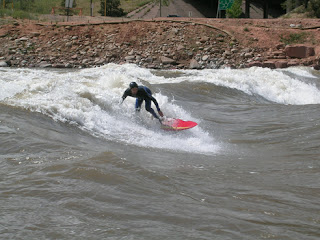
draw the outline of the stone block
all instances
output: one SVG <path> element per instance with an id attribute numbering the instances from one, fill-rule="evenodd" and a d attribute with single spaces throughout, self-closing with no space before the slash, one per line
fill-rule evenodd
<path id="1" fill-rule="evenodd" d="M 286 46 L 284 52 L 285 50 L 286 55 L 292 58 L 305 58 L 316 55 L 315 54 L 315 50 L 314 47 L 307 46 L 302 44 L 299 44 L 295 45 L 290 45 Z"/>

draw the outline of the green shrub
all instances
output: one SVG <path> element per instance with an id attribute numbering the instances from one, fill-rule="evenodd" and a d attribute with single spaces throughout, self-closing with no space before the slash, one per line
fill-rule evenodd
<path id="1" fill-rule="evenodd" d="M 120 8 L 120 0 L 110 0 L 104 1 L 106 0 L 101 0 L 101 5 L 100 3 L 101 8 L 99 12 L 102 16 L 107 16 L 120 17 L 125 15 L 124 9 Z M 105 3 L 106 1 L 106 5 L 105 7 Z"/>
<path id="2" fill-rule="evenodd" d="M 313 13 L 315 17 L 320 18 L 320 0 L 310 0 L 308 4 L 308 10 L 312 12 Z"/>
<path id="3" fill-rule="evenodd" d="M 227 9 L 226 12 L 227 16 L 230 18 L 239 18 L 241 16 L 242 12 L 242 7 L 241 9 L 242 1 L 243 0 L 235 0 L 232 5 L 231 8 Z"/>

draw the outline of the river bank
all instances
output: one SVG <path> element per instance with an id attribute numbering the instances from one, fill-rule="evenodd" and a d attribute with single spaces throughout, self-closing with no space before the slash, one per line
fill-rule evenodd
<path id="1" fill-rule="evenodd" d="M 41 23 L 29 20 L 25 21 L 15 20 L 1 26 L 0 31 L 0 66 L 23 67 L 83 68 L 103 65 L 109 63 L 133 63 L 145 68 L 164 69 L 212 69 L 228 67 L 233 68 L 244 68 L 255 66 L 274 68 L 282 68 L 301 65 L 314 67 L 319 70 L 319 48 L 317 44 L 320 40 L 320 20 L 316 19 L 251 19 L 159 18 L 147 20 L 105 19 L 100 17 L 67 22 L 49 22 Z M 298 48 L 294 48 L 295 43 L 299 43 Z"/>

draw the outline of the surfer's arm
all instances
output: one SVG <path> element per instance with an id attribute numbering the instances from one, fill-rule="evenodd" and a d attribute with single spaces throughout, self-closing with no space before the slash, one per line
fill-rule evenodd
<path id="1" fill-rule="evenodd" d="M 155 105 L 160 116 L 163 117 L 164 116 L 161 110 L 160 109 L 159 105 L 157 101 L 154 97 L 150 96 L 149 96 L 151 100 L 152 100 Z"/>
<path id="2" fill-rule="evenodd" d="M 131 92 L 130 93 L 130 88 L 128 91 L 128 89 L 123 93 L 122 98 L 122 100 L 120 104 L 122 104 L 124 100 L 125 100 L 127 96 L 129 96 Z"/>

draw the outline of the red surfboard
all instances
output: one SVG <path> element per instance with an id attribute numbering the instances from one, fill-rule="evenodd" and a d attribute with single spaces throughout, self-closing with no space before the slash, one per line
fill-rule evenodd
<path id="1" fill-rule="evenodd" d="M 178 119 L 169 118 L 164 120 L 163 119 L 161 128 L 165 130 L 172 131 L 177 131 L 186 130 L 194 127 L 198 125 L 196 122 L 190 121 L 186 121 L 179 119 Z"/>

